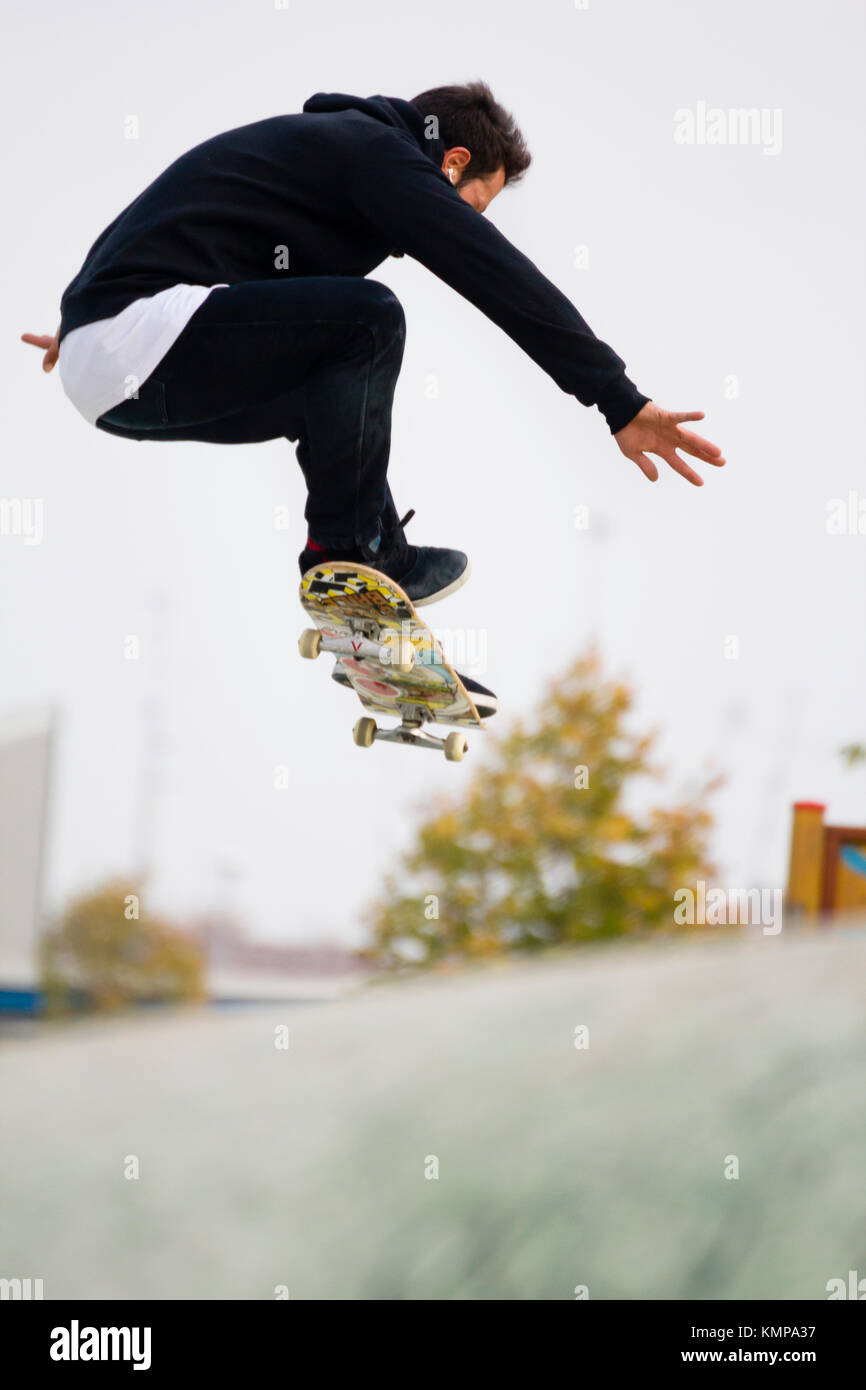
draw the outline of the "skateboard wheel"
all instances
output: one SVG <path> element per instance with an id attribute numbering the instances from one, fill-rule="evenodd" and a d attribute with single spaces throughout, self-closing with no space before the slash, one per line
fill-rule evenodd
<path id="1" fill-rule="evenodd" d="M 304 629 L 299 639 L 298 646 L 301 657 L 305 659 L 316 659 L 320 652 L 322 636 L 321 629 Z"/>
<path id="2" fill-rule="evenodd" d="M 415 653 L 412 641 L 395 633 L 388 633 L 382 638 L 381 649 L 382 664 L 391 668 L 397 672 L 407 674 L 413 669 Z"/>
<path id="3" fill-rule="evenodd" d="M 377 725 L 375 720 L 369 717 L 362 717 L 356 723 L 353 730 L 353 736 L 355 744 L 360 747 L 369 747 L 373 744 L 377 730 Z"/>
<path id="4" fill-rule="evenodd" d="M 446 760 L 451 761 L 461 761 L 466 753 L 468 746 L 468 742 L 465 735 L 457 731 L 453 731 L 446 736 L 444 747 L 444 751 Z"/>

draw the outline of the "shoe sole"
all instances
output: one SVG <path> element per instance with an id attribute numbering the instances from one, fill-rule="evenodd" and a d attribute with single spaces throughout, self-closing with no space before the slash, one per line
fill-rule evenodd
<path id="1" fill-rule="evenodd" d="M 411 601 L 416 609 L 417 608 L 431 604 L 440 600 L 454 592 L 464 585 L 471 573 L 471 561 L 467 560 L 467 565 L 460 575 L 448 585 L 430 595 L 419 598 L 412 598 Z"/>
<path id="2" fill-rule="evenodd" d="M 499 708 L 498 703 L 491 704 L 483 697 L 476 696 L 469 692 L 479 714 L 483 718 L 489 718 L 496 714 Z"/>

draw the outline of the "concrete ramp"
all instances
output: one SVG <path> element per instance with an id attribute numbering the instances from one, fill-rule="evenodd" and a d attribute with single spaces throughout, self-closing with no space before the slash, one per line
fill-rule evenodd
<path id="1" fill-rule="evenodd" d="M 3 1110 L 0 1278 L 43 1278 L 45 1298 L 274 1298 L 282 1285 L 293 1299 L 572 1299 L 583 1285 L 591 1298 L 827 1298 L 826 1282 L 866 1268 L 866 932 L 860 928 L 755 938 L 694 937 L 676 944 L 615 946 L 375 987 L 337 1003 L 177 1015 L 153 1013 L 118 1022 L 88 1022 L 6 1042 L 0 1051 Z M 289 1027 L 289 1049 L 274 1046 L 283 1024 Z"/>

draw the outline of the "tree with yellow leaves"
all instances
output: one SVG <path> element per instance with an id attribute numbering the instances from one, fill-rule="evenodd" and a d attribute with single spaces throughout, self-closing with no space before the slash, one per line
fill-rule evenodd
<path id="1" fill-rule="evenodd" d="M 386 879 L 383 896 L 370 913 L 371 941 L 366 956 L 385 968 L 434 964 L 458 958 L 487 956 L 668 929 L 674 931 L 674 891 L 714 872 L 707 861 L 707 842 L 712 820 L 705 804 L 716 783 L 708 782 L 692 800 L 667 808 L 636 809 L 632 792 L 660 776 L 649 760 L 655 737 L 635 735 L 626 728 L 634 697 L 628 686 L 604 679 L 596 653 L 578 660 L 552 688 L 532 721 L 517 724 L 494 745 L 491 758 L 476 772 L 465 794 L 440 802 L 419 829 L 416 844 L 403 860 L 399 876 Z"/>
<path id="2" fill-rule="evenodd" d="M 162 919 L 141 910 L 142 894 L 138 889 L 114 881 L 71 902 L 57 928 L 42 939 L 43 992 L 48 1013 L 58 1013 L 73 1009 L 114 1010 L 136 1003 L 175 1003 L 199 1000 L 204 996 L 204 957 L 201 948 L 186 933 Z"/>

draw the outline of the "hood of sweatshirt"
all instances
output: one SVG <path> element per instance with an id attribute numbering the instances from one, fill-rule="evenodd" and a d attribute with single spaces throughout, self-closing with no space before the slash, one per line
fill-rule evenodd
<path id="1" fill-rule="evenodd" d="M 445 151 L 444 141 L 438 138 L 432 139 L 428 137 L 425 119 L 419 110 L 409 101 L 400 98 L 377 95 L 367 98 L 363 98 L 341 93 L 317 93 L 305 102 L 302 110 L 306 113 L 319 113 L 355 111 L 408 134 L 418 146 L 440 168 Z"/>

